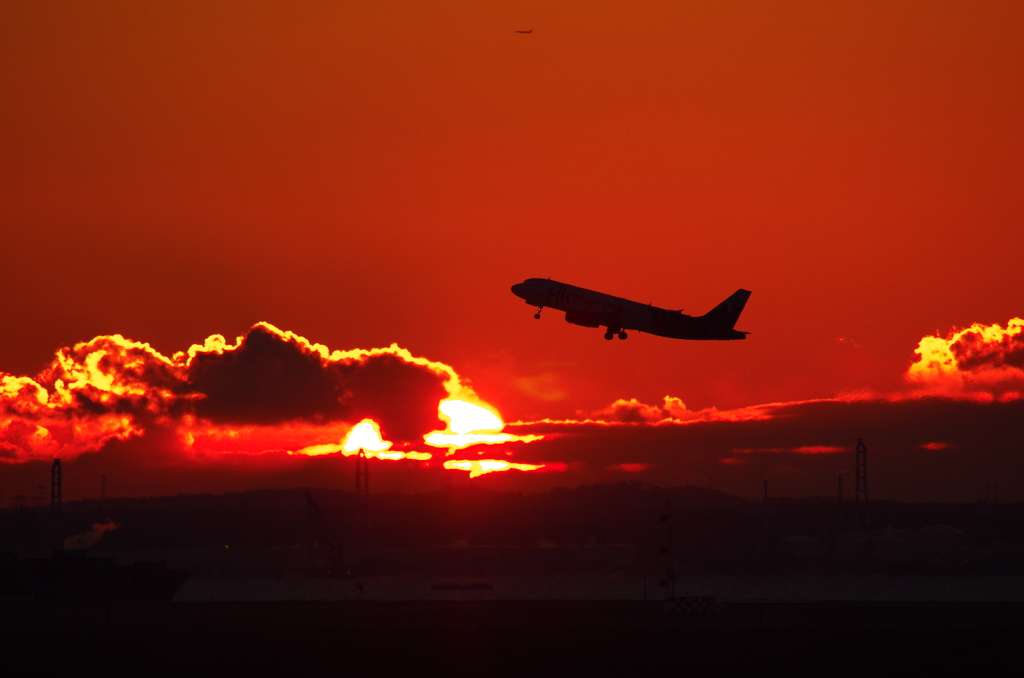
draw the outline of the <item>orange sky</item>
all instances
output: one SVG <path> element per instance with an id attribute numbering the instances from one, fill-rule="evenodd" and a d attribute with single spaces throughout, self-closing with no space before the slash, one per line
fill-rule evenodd
<path id="1" fill-rule="evenodd" d="M 0 371 L 34 376 L 61 346 L 116 332 L 171 354 L 214 332 L 234 337 L 263 320 L 339 349 L 399 345 L 454 367 L 510 421 L 594 411 L 621 397 L 652 403 L 671 393 L 693 409 L 823 397 L 853 389 L 891 390 L 900 385 L 921 336 L 977 322 L 1002 323 L 1024 312 L 1024 287 L 1020 281 L 1024 202 L 1024 12 L 1019 3 L 735 3 L 504 2 L 192 3 L 93 3 L 62 7 L 7 3 L 0 10 L 0 220 L 2 231 Z M 598 331 L 569 326 L 554 312 L 538 323 L 508 286 L 532 275 L 553 278 L 646 302 L 701 314 L 741 286 L 754 292 L 737 328 L 753 332 L 745 343 L 683 342 L 635 334 L 626 342 L 604 342 Z"/>

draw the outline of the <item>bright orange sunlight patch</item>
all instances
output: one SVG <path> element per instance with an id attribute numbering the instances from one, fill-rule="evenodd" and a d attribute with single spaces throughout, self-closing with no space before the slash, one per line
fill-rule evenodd
<path id="1" fill-rule="evenodd" d="M 533 464 L 515 463 L 502 460 L 494 460 L 482 459 L 480 460 L 449 460 L 444 462 L 443 467 L 448 470 L 455 470 L 468 471 L 471 478 L 494 472 L 502 472 L 511 470 L 528 471 L 535 471 L 545 468 L 544 464 Z"/>
<path id="2" fill-rule="evenodd" d="M 504 427 L 504 423 L 496 412 L 483 405 L 475 404 L 459 399 L 445 399 L 439 405 L 439 417 L 448 423 L 445 431 L 434 431 L 423 437 L 427 444 L 435 447 L 462 448 L 477 444 L 498 444 L 515 441 L 522 442 L 531 442 L 542 439 L 543 435 L 528 435 L 520 436 L 501 432 Z"/>

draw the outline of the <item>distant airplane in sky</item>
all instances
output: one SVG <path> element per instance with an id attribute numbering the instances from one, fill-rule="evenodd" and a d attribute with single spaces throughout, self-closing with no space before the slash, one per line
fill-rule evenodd
<path id="1" fill-rule="evenodd" d="M 532 33 L 532 28 L 528 30 L 516 30 L 515 33 L 522 34 L 528 34 Z"/>
<path id="2" fill-rule="evenodd" d="M 678 311 L 662 309 L 649 304 L 644 304 L 547 279 L 532 278 L 512 286 L 511 291 L 529 304 L 538 308 L 535 318 L 539 319 L 543 308 L 549 307 L 564 311 L 567 322 L 587 327 L 606 327 L 605 339 L 610 340 L 616 335 L 621 339 L 627 339 L 626 329 L 632 329 L 669 338 L 700 340 L 744 340 L 748 333 L 732 329 L 752 292 L 740 289 L 703 316 L 690 316 Z"/>

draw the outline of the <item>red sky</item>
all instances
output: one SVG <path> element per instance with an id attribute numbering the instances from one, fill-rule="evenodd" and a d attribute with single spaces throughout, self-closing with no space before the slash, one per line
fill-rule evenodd
<path id="1" fill-rule="evenodd" d="M 6 3 L 0 10 L 0 319 L 0 372 L 35 376 L 59 347 L 117 332 L 170 355 L 217 332 L 233 339 L 261 320 L 337 349 L 400 346 L 453 367 L 508 421 L 569 417 L 625 398 L 653 404 L 672 394 L 693 410 L 832 397 L 847 391 L 900 392 L 920 337 L 977 323 L 1003 323 L 1024 313 L 1021 261 L 1024 202 L 1024 12 L 1019 3 L 726 3 L 503 2 L 197 3 L 90 3 L 79 7 Z M 754 292 L 737 328 L 753 332 L 746 342 L 683 342 L 635 334 L 626 342 L 604 342 L 598 331 L 569 326 L 554 312 L 538 322 L 508 287 L 536 275 L 700 314 L 741 286 Z"/>

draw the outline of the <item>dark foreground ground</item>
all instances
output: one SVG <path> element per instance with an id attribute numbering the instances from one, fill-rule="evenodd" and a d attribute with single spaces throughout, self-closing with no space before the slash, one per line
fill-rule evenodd
<path id="1" fill-rule="evenodd" d="M 494 601 L 476 602 L 408 601 L 335 601 L 329 602 L 178 602 L 155 604 L 7 604 L 0 607 L 0 634 L 4 667 L 38 674 L 53 669 L 101 675 L 248 673 L 294 675 L 324 671 L 334 675 L 428 675 L 464 676 L 561 674 L 634 675 L 722 675 L 803 670 L 818 675 L 1016 675 L 1020 668 L 1019 638 L 1024 627 L 1024 602 L 724 602 L 718 617 L 694 618 L 668 616 L 656 603 L 637 601 Z"/>

